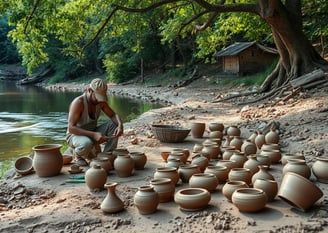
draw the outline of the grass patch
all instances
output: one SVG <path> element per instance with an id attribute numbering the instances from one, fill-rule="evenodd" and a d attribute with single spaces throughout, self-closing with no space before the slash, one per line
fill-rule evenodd
<path id="1" fill-rule="evenodd" d="M 8 160 L 7 160 L 3 162 L 0 162 L 0 179 L 3 179 L 4 176 L 7 171 L 12 168 L 12 163 L 13 165 L 12 161 Z"/>

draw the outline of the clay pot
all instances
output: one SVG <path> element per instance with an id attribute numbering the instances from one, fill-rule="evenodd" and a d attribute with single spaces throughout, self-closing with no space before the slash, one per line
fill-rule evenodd
<path id="1" fill-rule="evenodd" d="M 112 165 L 109 160 L 109 158 L 103 157 L 97 157 L 93 159 L 92 160 L 90 163 L 90 167 L 91 167 L 95 164 L 97 164 L 101 166 L 107 173 L 108 175 L 110 172 L 111 169 L 112 171 Z"/>
<path id="2" fill-rule="evenodd" d="M 257 130 L 256 132 L 255 130 L 248 138 L 248 140 L 255 144 L 255 139 L 258 134 Z"/>
<path id="3" fill-rule="evenodd" d="M 179 152 L 175 151 L 176 152 L 170 152 L 172 153 L 168 156 L 168 160 L 172 159 L 176 159 L 180 160 L 183 164 L 185 164 L 187 160 L 183 152 Z"/>
<path id="4" fill-rule="evenodd" d="M 118 176 L 121 177 L 126 177 L 131 176 L 134 169 L 134 161 L 129 155 L 125 154 L 121 154 L 119 155 L 118 155 L 114 162 L 114 168 L 116 171 Z"/>
<path id="5" fill-rule="evenodd" d="M 278 185 L 276 181 L 274 180 L 262 179 L 258 178 L 260 179 L 256 179 L 253 185 L 254 188 L 257 188 L 263 190 L 266 194 L 269 202 L 273 201 L 277 194 L 278 190 Z"/>
<path id="6" fill-rule="evenodd" d="M 201 172 L 203 172 L 208 165 L 209 163 L 209 161 L 207 157 L 203 156 L 200 154 L 196 154 L 192 156 L 191 164 L 194 164 L 198 166 Z"/>
<path id="7" fill-rule="evenodd" d="M 169 156 L 171 152 L 166 151 L 162 151 L 164 152 L 161 152 L 161 156 L 164 162 L 167 162 L 168 156 Z"/>
<path id="8" fill-rule="evenodd" d="M 245 140 L 244 140 L 241 146 L 241 152 L 243 152 L 247 157 L 247 155 L 256 154 L 257 150 L 257 148 L 256 144 L 247 139 Z"/>
<path id="9" fill-rule="evenodd" d="M 172 167 L 179 168 L 179 166 L 185 164 L 179 159 L 172 158 L 170 159 L 169 157 L 165 166 L 168 167 Z"/>
<path id="10" fill-rule="evenodd" d="M 238 138 L 241 134 L 241 132 L 240 128 L 237 128 L 239 127 L 233 125 L 234 126 L 230 126 L 227 128 L 227 132 L 226 132 L 228 136 L 238 136 Z"/>
<path id="11" fill-rule="evenodd" d="M 269 156 L 271 163 L 272 164 L 280 162 L 282 156 L 280 150 L 263 150 L 259 153 L 262 155 L 266 155 Z"/>
<path id="12" fill-rule="evenodd" d="M 258 161 L 259 161 L 261 165 L 265 165 L 268 166 L 269 169 L 271 165 L 271 160 L 269 156 L 265 155 L 256 154 L 256 157 Z"/>
<path id="13" fill-rule="evenodd" d="M 225 140 L 222 146 L 225 147 L 229 147 L 230 145 L 230 143 L 233 138 L 233 136 L 231 136 L 227 135 L 225 138 Z"/>
<path id="14" fill-rule="evenodd" d="M 302 176 L 308 179 L 311 175 L 311 170 L 309 166 L 307 165 L 305 160 L 297 159 L 290 159 L 286 160 L 288 161 L 286 165 L 283 167 L 282 174 L 284 175 L 288 172 L 293 172 Z"/>
<path id="15" fill-rule="evenodd" d="M 209 130 L 212 131 L 219 131 L 223 132 L 224 128 L 224 125 L 222 123 L 214 122 L 210 122 L 208 125 Z"/>
<path id="16" fill-rule="evenodd" d="M 223 151 L 222 155 L 222 159 L 225 160 L 229 160 L 231 157 L 234 151 L 236 150 L 234 146 L 230 146 L 226 147 L 222 147 L 222 151 Z"/>
<path id="17" fill-rule="evenodd" d="M 91 191 L 99 189 L 100 190 L 104 189 L 104 184 L 106 183 L 107 179 L 107 173 L 100 165 L 96 164 L 95 164 L 85 172 L 85 180 L 86 184 Z"/>
<path id="18" fill-rule="evenodd" d="M 240 188 L 235 191 L 232 195 L 231 201 L 239 210 L 241 212 L 257 212 L 263 209 L 265 206 L 267 202 L 267 197 L 264 191 L 260 189 L 252 188 Z"/>
<path id="19" fill-rule="evenodd" d="M 42 144 L 44 145 L 39 145 L 32 147 L 34 153 L 32 165 L 34 169 L 36 174 L 41 177 L 48 177 L 55 176 L 59 174 L 63 165 L 63 158 L 60 149 L 63 146 L 59 144 Z"/>
<path id="20" fill-rule="evenodd" d="M 198 143 L 196 143 L 193 147 L 193 151 L 194 153 L 198 153 L 201 152 L 201 151 L 203 147 L 203 145 Z"/>
<path id="21" fill-rule="evenodd" d="M 190 177 L 194 174 L 199 173 L 201 172 L 198 166 L 193 164 L 187 164 L 185 165 L 180 165 L 178 169 L 179 176 L 182 182 L 187 183 L 189 182 Z"/>
<path id="22" fill-rule="evenodd" d="M 227 167 L 228 171 L 229 173 L 231 169 L 235 167 L 237 167 L 236 164 L 236 162 L 231 160 L 220 160 L 214 165 L 219 166 L 223 166 Z"/>
<path id="23" fill-rule="evenodd" d="M 323 183 L 328 183 L 328 172 L 327 174 L 328 168 L 328 158 L 323 158 L 317 157 L 315 162 L 313 163 L 312 168 L 313 175 L 317 178 L 317 181 Z"/>
<path id="24" fill-rule="evenodd" d="M 248 168 L 250 171 L 252 177 L 259 169 L 258 166 L 262 164 L 257 160 L 257 156 L 255 155 L 251 155 L 247 157 L 249 158 L 248 159 L 243 165 L 244 168 Z"/>
<path id="25" fill-rule="evenodd" d="M 238 151 L 234 151 L 231 157 L 230 156 L 230 160 L 235 161 L 236 168 L 237 167 L 238 167 L 242 168 L 244 164 L 247 160 L 247 158 L 243 153 Z"/>
<path id="26" fill-rule="evenodd" d="M 220 146 L 216 144 L 205 144 L 204 143 L 203 148 L 201 152 L 202 153 L 208 154 L 210 157 L 210 159 L 214 159 L 218 158 L 221 153 Z"/>
<path id="27" fill-rule="evenodd" d="M 190 155 L 190 153 L 189 149 L 185 148 L 173 148 L 171 152 L 171 154 L 175 154 L 176 153 L 178 154 L 183 153 L 184 157 L 185 157 L 185 161 L 187 161 Z"/>
<path id="28" fill-rule="evenodd" d="M 111 164 L 111 165 L 113 169 L 114 160 L 116 159 L 117 155 L 112 153 L 113 152 L 100 152 L 102 153 L 98 153 L 97 156 L 99 158 L 104 158 L 102 157 L 108 158 Z"/>
<path id="29" fill-rule="evenodd" d="M 219 183 L 224 183 L 226 182 L 228 178 L 228 174 L 229 172 L 227 167 L 223 166 L 207 166 L 205 170 L 204 171 L 205 174 L 214 174 L 217 178 Z"/>
<path id="30" fill-rule="evenodd" d="M 29 174 L 33 172 L 33 165 L 32 167 L 33 159 L 28 156 L 23 156 L 16 159 L 14 165 L 16 172 L 21 175 L 25 175 Z"/>
<path id="31" fill-rule="evenodd" d="M 205 130 L 206 124 L 201 122 L 191 122 L 190 125 L 191 132 L 191 136 L 194 138 L 202 138 Z"/>
<path id="32" fill-rule="evenodd" d="M 243 143 L 243 141 L 241 137 L 239 136 L 234 136 L 230 143 L 230 146 L 234 146 L 236 150 L 241 151 L 241 147 Z"/>
<path id="33" fill-rule="evenodd" d="M 129 153 L 128 149 L 124 148 L 115 148 L 112 152 L 112 154 L 117 155 L 115 156 L 122 155 L 128 155 Z"/>
<path id="34" fill-rule="evenodd" d="M 265 134 L 265 143 L 271 143 L 278 144 L 280 139 L 280 137 L 278 133 L 276 131 L 274 127 L 272 127 L 269 132 Z"/>
<path id="35" fill-rule="evenodd" d="M 155 172 L 154 175 L 154 179 L 164 178 L 168 178 L 171 179 L 172 183 L 175 185 L 177 184 L 180 178 L 179 177 L 178 171 L 176 167 L 158 167 Z"/>
<path id="36" fill-rule="evenodd" d="M 205 189 L 201 188 L 187 188 L 177 191 L 174 197 L 174 201 L 178 204 L 181 210 L 190 211 L 197 211 L 203 209 L 209 205 L 207 204 L 211 201 L 211 196 L 210 192 Z"/>
<path id="37" fill-rule="evenodd" d="M 305 156 L 301 154 L 287 153 L 285 154 L 283 154 L 281 159 L 281 163 L 284 167 L 286 165 L 289 159 L 300 159 L 305 160 Z"/>
<path id="38" fill-rule="evenodd" d="M 71 163 L 73 159 L 73 156 L 68 154 L 62 154 L 63 160 L 63 165 L 66 165 Z"/>
<path id="39" fill-rule="evenodd" d="M 254 142 L 255 142 L 256 145 L 258 149 L 261 149 L 262 146 L 265 142 L 265 135 L 261 132 L 263 131 L 257 131 L 257 135 Z"/>
<path id="40" fill-rule="evenodd" d="M 216 130 L 218 131 L 210 131 L 208 137 L 211 139 L 222 139 L 223 137 L 223 132 L 221 131 Z"/>
<path id="41" fill-rule="evenodd" d="M 261 150 L 280 150 L 280 146 L 279 144 L 271 143 L 264 143 L 261 148 Z"/>
<path id="42" fill-rule="evenodd" d="M 223 195 L 230 201 L 231 201 L 231 198 L 234 191 L 240 188 L 245 188 L 250 187 L 245 183 L 247 182 L 241 181 L 228 181 L 223 185 L 222 190 Z"/>
<path id="43" fill-rule="evenodd" d="M 152 179 L 150 182 L 151 185 L 158 194 L 159 198 L 159 202 L 167 202 L 173 200 L 174 195 L 175 191 L 175 185 L 170 178 L 154 178 L 156 179 Z"/>
<path id="44" fill-rule="evenodd" d="M 295 173 L 291 172 L 287 172 L 283 177 L 280 187 L 278 191 L 278 197 L 292 206 L 297 208 L 305 212 L 309 210 L 323 195 L 323 193 L 320 189 L 308 179 Z"/>
<path id="45" fill-rule="evenodd" d="M 213 174 L 202 173 L 198 173 L 192 175 L 189 181 L 189 186 L 193 188 L 203 188 L 211 192 L 215 191 L 219 183 L 217 177 Z"/>
<path id="46" fill-rule="evenodd" d="M 134 169 L 139 170 L 143 170 L 147 161 L 147 159 L 146 155 L 142 152 L 131 152 L 129 153 L 130 157 L 134 160 Z"/>
<path id="47" fill-rule="evenodd" d="M 137 208 L 139 212 L 139 213 L 144 215 L 154 213 L 157 209 L 159 202 L 159 196 L 157 192 L 155 192 L 153 187 L 149 185 L 145 186 L 142 186 L 138 188 L 138 190 L 134 196 L 134 204 Z"/>
<path id="48" fill-rule="evenodd" d="M 124 204 L 122 200 L 117 196 L 116 191 L 116 186 L 119 184 L 115 182 L 111 182 L 113 183 L 106 183 L 104 186 L 104 188 L 108 191 L 106 196 L 104 200 L 102 202 L 100 206 L 100 208 L 103 212 L 108 213 L 115 213 L 124 210 Z"/>
<path id="49" fill-rule="evenodd" d="M 247 184 L 250 184 L 251 182 L 251 174 L 249 169 L 247 168 L 232 168 L 229 173 L 228 176 L 228 180 L 231 181 L 243 181 Z"/>
<path id="50" fill-rule="evenodd" d="M 259 167 L 259 171 L 254 174 L 251 179 L 252 184 L 254 184 L 257 178 L 258 179 L 262 179 L 275 180 L 272 174 L 268 172 L 268 166 L 264 165 L 259 165 L 261 166 L 257 166 Z"/>

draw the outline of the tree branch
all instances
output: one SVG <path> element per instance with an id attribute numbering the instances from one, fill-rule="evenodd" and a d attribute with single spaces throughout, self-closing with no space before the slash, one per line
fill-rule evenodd
<path id="1" fill-rule="evenodd" d="M 33 7 L 32 11 L 29 16 L 25 25 L 24 29 L 23 33 L 24 32 L 25 35 L 26 33 L 27 27 L 29 23 L 32 19 L 35 12 L 38 6 L 41 1 L 42 0 L 37 0 Z"/>

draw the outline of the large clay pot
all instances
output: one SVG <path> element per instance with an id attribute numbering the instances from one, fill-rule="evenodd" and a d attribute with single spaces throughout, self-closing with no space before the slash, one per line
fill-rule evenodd
<path id="1" fill-rule="evenodd" d="M 63 158 L 60 149 L 63 146 L 60 144 L 42 144 L 44 145 L 39 145 L 32 147 L 34 154 L 32 164 L 36 174 L 40 177 L 46 177 L 55 176 L 59 174 L 63 165 Z"/>
<path id="2" fill-rule="evenodd" d="M 278 186 L 277 181 L 273 180 L 263 179 L 258 178 L 260 179 L 256 179 L 253 185 L 254 188 L 257 188 L 263 190 L 266 194 L 269 202 L 273 201 L 277 194 L 278 190 Z"/>
<path id="3" fill-rule="evenodd" d="M 247 155 L 256 154 L 257 150 L 257 148 L 256 144 L 247 139 L 245 140 L 244 140 L 241 146 L 241 152 L 243 152 L 247 157 Z"/>
<path id="4" fill-rule="evenodd" d="M 300 159 L 305 160 L 305 156 L 301 154 L 293 153 L 285 153 L 287 154 L 283 154 L 281 159 L 281 163 L 284 167 L 286 165 L 289 159 Z"/>
<path id="5" fill-rule="evenodd" d="M 244 163 L 247 161 L 247 158 L 242 152 L 236 151 L 235 150 L 230 158 L 230 160 L 235 161 L 236 168 L 237 167 L 242 168 Z"/>
<path id="6" fill-rule="evenodd" d="M 95 164 L 97 164 L 101 166 L 107 173 L 107 174 L 110 173 L 111 168 L 112 170 L 112 165 L 109 159 L 110 158 L 102 157 L 97 157 L 93 159 L 92 160 L 90 163 L 90 167 L 91 167 Z"/>
<path id="7" fill-rule="evenodd" d="M 277 133 L 275 128 L 272 127 L 269 132 L 265 134 L 265 143 L 271 143 L 278 144 L 280 139 L 280 137 L 278 133 Z"/>
<path id="8" fill-rule="evenodd" d="M 134 204 L 137 208 L 138 209 L 139 213 L 144 215 L 154 213 L 157 209 L 159 202 L 159 196 L 152 186 L 148 185 L 146 186 L 142 186 L 138 188 L 138 190 L 134 196 Z"/>
<path id="9" fill-rule="evenodd" d="M 328 158 L 326 157 L 317 157 L 315 162 L 313 163 L 312 168 L 313 175 L 316 177 L 318 182 L 324 183 L 328 183 Z"/>
<path id="10" fill-rule="evenodd" d="M 174 185 L 170 178 L 155 178 L 156 179 L 152 179 L 150 182 L 151 185 L 158 194 L 159 196 L 159 202 L 167 202 L 173 200 L 174 195 L 175 191 L 175 183 Z"/>
<path id="11" fill-rule="evenodd" d="M 228 136 L 238 136 L 238 138 L 241 134 L 241 131 L 239 127 L 234 125 L 231 126 L 230 125 L 227 129 L 227 132 L 226 132 Z"/>
<path id="12" fill-rule="evenodd" d="M 175 202 L 179 205 L 180 209 L 187 211 L 197 211 L 203 209 L 209 205 L 207 204 L 211 201 L 211 196 L 210 192 L 205 189 L 201 188 L 187 188 L 177 191 L 174 197 Z"/>
<path id="13" fill-rule="evenodd" d="M 104 189 L 104 186 L 107 180 L 107 173 L 100 165 L 96 164 L 95 164 L 85 172 L 85 180 L 86 184 L 91 191 L 99 189 L 100 190 Z"/>
<path id="14" fill-rule="evenodd" d="M 226 182 L 228 178 L 228 174 L 229 172 L 227 167 L 225 166 L 207 166 L 205 170 L 204 171 L 205 174 L 214 174 L 217 178 L 219 183 L 224 183 Z"/>
<path id="15" fill-rule="evenodd" d="M 260 165 L 259 167 L 259 171 L 254 174 L 251 179 L 252 184 L 254 184 L 257 178 L 258 179 L 260 178 L 263 179 L 275 180 L 274 176 L 268 171 L 268 166 L 264 165 Z"/>
<path id="16" fill-rule="evenodd" d="M 194 138 L 202 138 L 205 130 L 206 124 L 201 122 L 191 122 L 190 125 L 191 132 L 191 136 Z"/>
<path id="17" fill-rule="evenodd" d="M 272 165 L 273 164 L 280 162 L 282 156 L 280 150 L 263 150 L 259 153 L 262 155 L 270 156 L 269 157 Z"/>
<path id="18" fill-rule="evenodd" d="M 219 183 L 217 178 L 214 174 L 198 173 L 192 175 L 189 181 L 189 186 L 193 188 L 203 188 L 211 192 L 215 191 Z"/>
<path id="19" fill-rule="evenodd" d="M 243 181 L 247 184 L 249 185 L 251 182 L 251 174 L 249 169 L 247 168 L 232 168 L 229 173 L 228 176 L 228 180 L 231 181 Z"/>
<path id="20" fill-rule="evenodd" d="M 223 185 L 222 190 L 223 195 L 230 201 L 231 201 L 231 198 L 234 191 L 240 188 L 245 188 L 250 187 L 245 183 L 247 182 L 241 181 L 228 181 Z"/>
<path id="21" fill-rule="evenodd" d="M 139 170 L 143 170 L 147 161 L 147 157 L 146 157 L 145 153 L 141 152 L 131 152 L 129 153 L 130 157 L 134 160 L 134 169 Z"/>
<path id="22" fill-rule="evenodd" d="M 288 160 L 287 164 L 283 167 L 282 174 L 284 175 L 288 172 L 293 172 L 302 176 L 308 179 L 311 175 L 311 170 L 309 166 L 307 165 L 305 160 L 297 159 L 288 159 Z"/>
<path id="23" fill-rule="evenodd" d="M 231 157 L 234 151 L 236 150 L 234 146 L 229 146 L 225 147 L 222 147 L 222 151 L 223 151 L 222 155 L 222 159 L 225 160 L 229 160 Z"/>
<path id="24" fill-rule="evenodd" d="M 236 150 L 241 151 L 241 147 L 243 143 L 243 139 L 239 136 L 234 136 L 230 143 L 230 146 L 234 146 Z"/>
<path id="25" fill-rule="evenodd" d="M 175 167 L 158 167 L 155 172 L 154 175 L 154 179 L 165 178 L 170 178 L 173 184 L 176 185 L 178 182 L 180 178 L 179 179 L 179 174 L 177 168 Z"/>
<path id="26" fill-rule="evenodd" d="M 224 124 L 216 122 L 210 122 L 208 125 L 209 130 L 212 131 L 219 131 L 223 132 L 224 128 Z"/>
<path id="27" fill-rule="evenodd" d="M 240 188 L 235 191 L 232 195 L 231 202 L 242 212 L 257 212 L 263 209 L 265 206 L 267 202 L 267 197 L 264 191 L 260 189 L 252 188 Z"/>
<path id="28" fill-rule="evenodd" d="M 190 177 L 194 174 L 199 173 L 201 172 L 198 166 L 194 164 L 187 164 L 185 165 L 180 165 L 178 169 L 179 176 L 182 182 L 187 183 L 189 182 Z"/>
<path id="29" fill-rule="evenodd" d="M 261 132 L 263 131 L 257 131 L 257 135 L 254 142 L 255 142 L 256 145 L 258 149 L 261 149 L 262 146 L 265 142 L 265 135 Z"/>
<path id="30" fill-rule="evenodd" d="M 121 155 L 122 154 L 118 155 L 114 162 L 114 168 L 116 171 L 118 176 L 121 177 L 127 177 L 132 175 L 134 168 L 134 161 L 129 155 L 125 154 Z"/>
<path id="31" fill-rule="evenodd" d="M 243 165 L 244 168 L 248 168 L 250 171 L 252 177 L 259 169 L 258 166 L 262 164 L 257 160 L 257 156 L 255 155 L 251 155 L 247 157 L 249 158 L 248 159 Z"/>
<path id="32" fill-rule="evenodd" d="M 208 166 L 209 162 L 208 158 L 200 154 L 196 154 L 192 156 L 191 164 L 194 164 L 198 166 L 201 172 L 203 172 L 207 166 Z"/>
<path id="33" fill-rule="evenodd" d="M 278 197 L 292 206 L 297 208 L 303 211 L 307 211 L 323 196 L 323 192 L 314 184 L 308 179 L 295 173 L 291 172 L 287 172 L 283 177 L 278 193 Z"/>
<path id="34" fill-rule="evenodd" d="M 218 158 L 221 153 L 220 146 L 216 144 L 203 144 L 203 148 L 201 152 L 202 153 L 208 154 L 210 157 L 210 159 L 214 159 Z"/>
<path id="35" fill-rule="evenodd" d="M 104 186 L 104 188 L 108 190 L 107 194 L 105 198 L 102 202 L 100 206 L 101 210 L 106 213 L 115 213 L 124 210 L 124 204 L 122 200 L 117 196 L 116 191 L 116 186 L 119 184 L 115 182 L 111 182 L 113 183 L 106 183 Z"/>

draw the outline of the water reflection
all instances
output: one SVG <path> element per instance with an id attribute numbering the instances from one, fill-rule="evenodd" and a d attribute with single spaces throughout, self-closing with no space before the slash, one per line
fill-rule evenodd
<path id="1" fill-rule="evenodd" d="M 80 92 L 59 92 L 49 91 L 42 88 L 31 86 L 17 86 L 11 82 L 0 82 L 0 118 L 0 162 L 7 160 L 14 159 L 20 156 L 33 153 L 32 148 L 33 146 L 45 143 L 58 143 L 65 144 L 64 138 L 67 125 L 68 109 L 69 105 L 74 98 L 82 93 Z M 108 101 L 110 105 L 122 118 L 124 123 L 151 109 L 160 107 L 160 104 L 144 103 L 138 100 L 117 96 L 110 96 Z M 100 120 L 104 120 L 103 116 Z"/>

